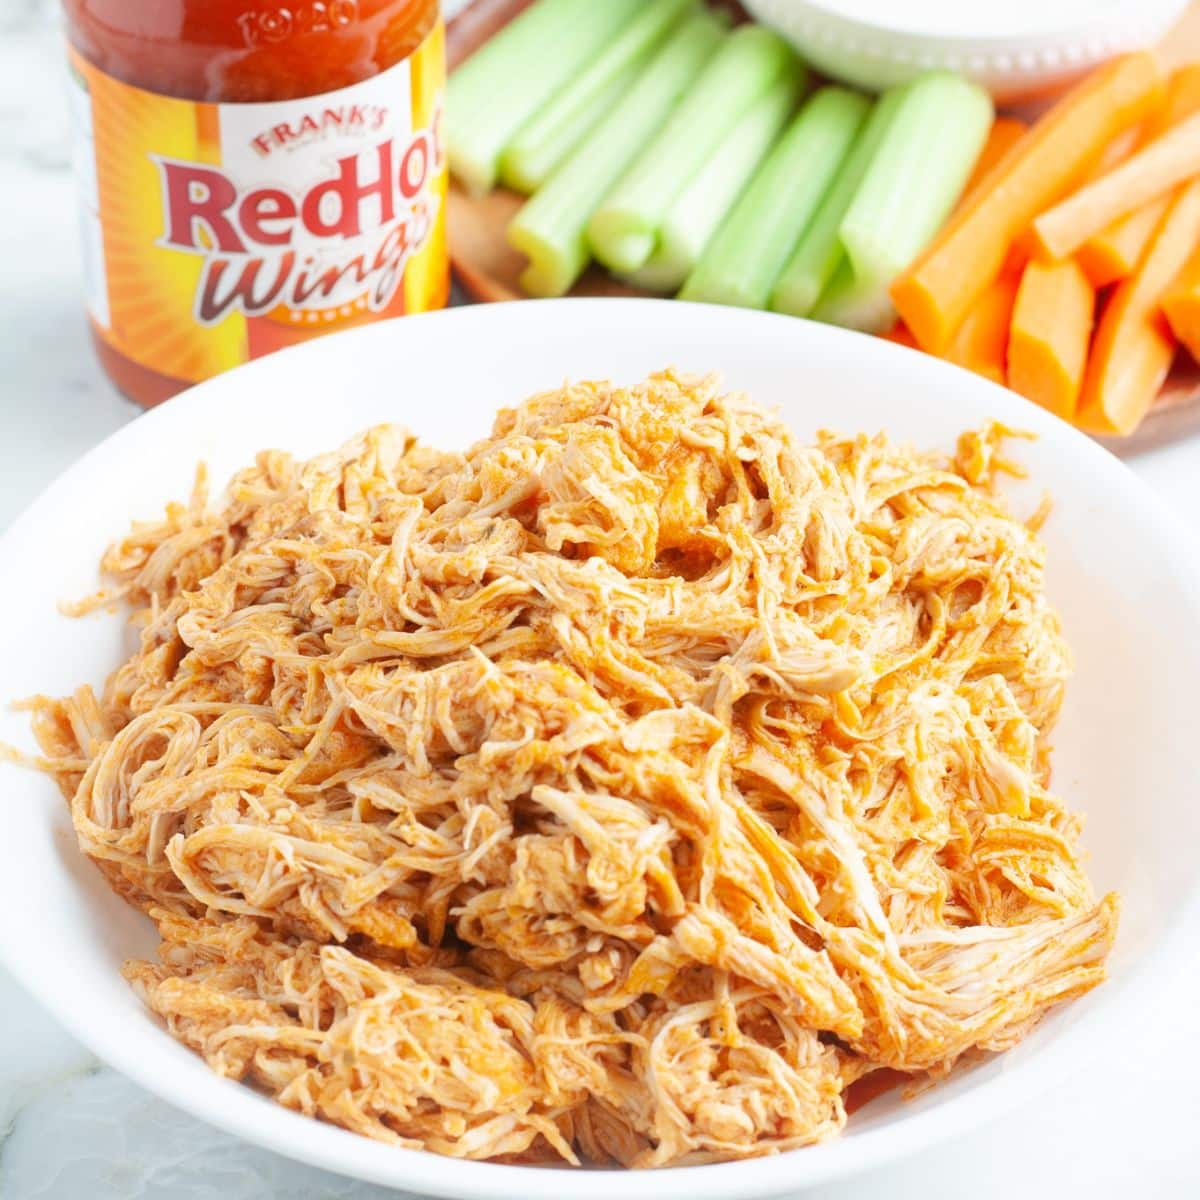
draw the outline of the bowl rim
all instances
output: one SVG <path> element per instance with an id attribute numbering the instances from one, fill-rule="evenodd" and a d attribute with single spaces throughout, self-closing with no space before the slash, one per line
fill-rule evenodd
<path id="1" fill-rule="evenodd" d="M 211 1075 L 211 1086 L 192 1092 L 186 1072 L 159 1074 L 122 1038 L 123 1028 L 90 1025 L 85 1007 L 45 985 L 0 921 L 0 963 L 66 1031 L 110 1066 L 173 1106 L 243 1139 L 303 1163 L 357 1179 L 428 1195 L 493 1200 L 519 1195 L 530 1200 L 609 1200 L 616 1175 L 626 1200 L 659 1200 L 665 1191 L 698 1200 L 769 1196 L 854 1175 L 915 1153 L 999 1115 L 1065 1078 L 1098 1024 L 1135 1016 L 1139 996 L 1175 976 L 1200 938 L 1200 876 L 1184 904 L 1164 919 L 1157 940 L 1125 978 L 1108 980 L 1088 1008 L 1038 1050 L 1037 1058 L 991 1077 L 960 1102 L 799 1150 L 734 1162 L 638 1171 L 521 1166 L 462 1160 L 390 1146 L 287 1110 L 246 1086 Z M 556 320 L 622 324 L 621 310 L 629 310 L 627 329 L 640 335 L 679 320 L 743 328 L 751 338 L 757 327 L 777 326 L 779 338 L 794 342 L 802 326 L 803 336 L 845 342 L 843 353 L 876 357 L 915 379 L 953 370 L 960 388 L 986 389 L 990 407 L 1001 421 L 1035 432 L 1110 496 L 1134 507 L 1149 536 L 1171 550 L 1177 579 L 1200 620 L 1200 552 L 1180 517 L 1119 459 L 1070 426 L 1009 391 L 951 365 L 887 341 L 777 314 L 642 298 L 577 298 L 568 300 L 518 301 L 407 316 L 399 328 L 388 320 L 319 339 L 248 364 L 192 388 L 111 434 L 59 475 L 0 536 L 0 555 L 26 537 L 86 463 L 121 455 L 125 445 L 222 395 L 269 383 L 280 361 L 352 353 L 357 344 L 392 338 L 398 348 L 433 322 L 498 329 L 526 322 L 546 336 Z M 178 1046 L 163 1029 L 159 1035 Z"/>
<path id="2" fill-rule="evenodd" d="M 1042 53 L 1051 50 L 1102 48 L 1147 31 L 1163 33 L 1182 16 L 1190 0 L 1143 0 L 1132 13 L 1115 0 L 1085 21 L 1081 14 L 1050 17 L 1044 26 L 1028 32 L 988 28 L 984 19 L 977 30 L 936 28 L 934 24 L 920 23 L 900 5 L 891 5 L 876 17 L 847 10 L 835 0 L 747 0 L 746 5 L 778 15 L 790 8 L 792 20 L 807 19 L 856 43 L 867 38 L 876 53 L 887 58 L 899 53 L 911 53 L 918 44 L 934 52 L 954 51 L 996 55 L 1025 52 Z M 1013 63 L 1013 71 L 1029 74 L 1029 69 Z M 1083 55 L 1079 60 L 1081 65 L 1097 55 Z"/>

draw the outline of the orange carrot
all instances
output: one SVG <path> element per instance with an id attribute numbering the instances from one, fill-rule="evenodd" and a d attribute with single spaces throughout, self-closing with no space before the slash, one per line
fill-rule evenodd
<path id="1" fill-rule="evenodd" d="M 1102 177 L 1038 216 L 1033 223 L 1033 232 L 1039 253 L 1050 260 L 1071 256 L 1089 237 L 1098 233 L 1113 221 L 1131 212 L 1200 172 L 1200 117 L 1200 112 L 1182 121 Z"/>
<path id="2" fill-rule="evenodd" d="M 978 299 L 959 327 L 946 350 L 945 358 L 1003 386 L 1006 377 L 1005 362 L 1010 322 L 1020 276 L 1019 270 L 1005 269 Z"/>
<path id="3" fill-rule="evenodd" d="M 1049 264 L 1030 261 L 1023 274 L 1013 310 L 1007 352 L 1008 386 L 1064 419 L 1073 417 L 1083 381 L 1094 316 L 1095 292 L 1085 272 L 1074 259 Z"/>
<path id="4" fill-rule="evenodd" d="M 1161 131 L 1159 120 L 1162 110 L 1161 106 L 1157 111 L 1149 116 L 1139 127 L 1126 130 L 1106 146 L 1104 152 L 1082 179 L 1080 187 L 1098 180 L 1144 145 Z M 1022 253 L 1018 260 L 1010 253 L 1010 265 L 1023 267 L 1024 262 L 1038 254 L 1038 248 L 1032 227 L 1018 241 L 1015 249 Z M 1099 274 L 1114 265 L 1103 250 L 1097 256 L 1088 260 Z M 1083 261 L 1091 240 L 1080 249 L 1078 256 L 1085 270 L 1089 269 L 1088 262 Z M 1142 246 L 1138 246 L 1133 252 L 1129 269 L 1136 265 Z"/>
<path id="5" fill-rule="evenodd" d="M 1200 63 L 1193 62 L 1177 68 L 1171 73 L 1167 82 L 1164 103 L 1158 114 L 1148 120 L 1146 133 L 1142 140 L 1147 145 L 1167 129 L 1200 110 Z"/>
<path id="6" fill-rule="evenodd" d="M 1095 287 L 1100 288 L 1125 277 L 1132 272 L 1169 203 L 1170 196 L 1160 196 L 1114 222 L 1087 240 L 1078 250 L 1077 257 Z M 1147 145 L 1172 125 L 1200 111 L 1200 63 L 1192 63 L 1176 69 L 1168 79 L 1166 100 L 1160 111 L 1147 120 L 1140 138 L 1139 147 Z"/>
<path id="7" fill-rule="evenodd" d="M 1134 211 L 1112 223 L 1099 233 L 1092 236 L 1077 250 L 1076 256 L 1095 288 L 1103 287 L 1126 277 L 1134 270 L 1149 239 L 1158 225 L 1170 202 L 1170 195 L 1164 195 L 1151 200 Z"/>
<path id="8" fill-rule="evenodd" d="M 1135 151 L 1141 148 L 1143 141 L 1142 132 L 1153 118 L 1152 117 L 1137 127 L 1124 130 L 1110 141 L 1105 147 L 1100 156 L 1082 178 L 1082 183 L 1088 183 L 1103 176 L 1125 160 Z"/>
<path id="9" fill-rule="evenodd" d="M 1174 335 L 1187 349 L 1194 359 L 1200 362 L 1200 247 L 1197 247 L 1162 301 L 1162 309 Z"/>
<path id="10" fill-rule="evenodd" d="M 1159 392 L 1170 367 L 1177 344 L 1159 305 L 1200 241 L 1200 179 L 1181 188 L 1164 215 L 1135 272 L 1117 286 L 1101 318 L 1089 360 L 1076 423 L 1093 433 L 1128 434 L 1136 428 Z"/>
<path id="11" fill-rule="evenodd" d="M 937 352 L 943 349 L 976 300 L 998 276 L 1013 243 L 1037 213 L 1067 194 L 1117 135 L 1139 123 L 1160 104 L 1163 84 L 1157 59 L 1147 52 L 1124 56 L 1094 72 L 1068 94 L 1010 149 L 988 178 L 990 183 L 957 212 L 932 244 L 894 284 L 891 293 L 898 310 L 922 347 Z"/>
<path id="12" fill-rule="evenodd" d="M 1001 116 L 993 121 L 988 137 L 963 190 L 960 206 L 969 200 L 977 187 L 984 183 L 990 173 L 1028 130 L 1028 124 L 1018 118 Z"/>
<path id="13" fill-rule="evenodd" d="M 973 201 L 976 190 L 990 186 L 989 176 L 1011 149 L 1028 131 L 1029 124 L 1017 118 L 1001 116 L 995 119 L 984 147 L 954 211 Z M 1001 273 L 1011 270 L 1018 273 L 1029 253 L 1026 248 L 1013 245 Z"/>
<path id="14" fill-rule="evenodd" d="M 880 335 L 885 339 L 912 348 L 917 348 L 916 340 L 901 320 L 897 320 L 889 329 Z"/>

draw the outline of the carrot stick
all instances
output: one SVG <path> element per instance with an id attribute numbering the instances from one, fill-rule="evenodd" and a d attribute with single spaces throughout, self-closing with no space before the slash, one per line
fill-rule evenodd
<path id="1" fill-rule="evenodd" d="M 1158 114 L 1148 119 L 1142 143 L 1147 144 L 1171 127 L 1200 110 L 1200 63 L 1190 63 L 1173 70 L 1167 81 L 1164 103 Z"/>
<path id="2" fill-rule="evenodd" d="M 892 324 L 892 328 L 884 330 L 880 336 L 891 342 L 895 342 L 897 346 L 906 346 L 913 350 L 920 349 L 917 345 L 917 338 L 912 336 L 912 332 L 901 319 Z"/>
<path id="3" fill-rule="evenodd" d="M 1195 359 L 1200 362 L 1200 247 L 1197 247 L 1162 301 L 1162 309 L 1173 333 Z"/>
<path id="4" fill-rule="evenodd" d="M 897 320 L 891 327 L 880 335 L 885 339 L 910 348 L 918 348 L 915 339 L 902 321 Z"/>
<path id="5" fill-rule="evenodd" d="M 1030 262 L 1032 237 L 1022 237 L 1011 252 L 1007 268 L 1018 271 L 1018 284 L 1005 341 L 1007 386 L 1066 420 L 1073 416 L 1082 384 L 1095 310 L 1095 291 L 1075 261 L 1068 259 L 1049 265 Z M 1144 144 L 1146 129 L 1159 115 L 1155 111 L 1140 127 L 1127 129 L 1111 140 L 1083 178 L 1086 184 L 1100 178 Z"/>
<path id="6" fill-rule="evenodd" d="M 1141 148 L 1143 144 L 1142 131 L 1148 122 L 1143 122 L 1141 126 L 1124 130 L 1108 143 L 1098 159 L 1083 177 L 1080 184 L 1089 183 L 1101 177 L 1126 160 L 1132 153 Z"/>
<path id="7" fill-rule="evenodd" d="M 1028 131 L 1029 125 L 1018 118 L 1001 116 L 994 119 L 986 141 L 965 186 L 959 207 L 971 199 L 976 188 L 983 183 L 1016 142 Z"/>
<path id="8" fill-rule="evenodd" d="M 1020 271 L 1005 269 L 978 299 L 959 327 L 947 348 L 945 358 L 1003 386 L 1006 377 L 1005 362 L 1010 322 L 1020 276 Z"/>
<path id="9" fill-rule="evenodd" d="M 924 349 L 941 352 L 975 301 L 998 276 L 1012 244 L 1037 213 L 1069 192 L 1116 135 L 1142 121 L 1162 100 L 1162 77 L 1156 58 L 1147 52 L 1124 56 L 1095 71 L 1054 106 L 1001 160 L 989 177 L 989 188 L 979 191 L 948 223 L 935 241 L 894 284 L 891 292 L 898 310 Z"/>
<path id="10" fill-rule="evenodd" d="M 1100 288 L 1125 277 L 1133 271 L 1171 198 L 1164 194 L 1114 222 L 1087 240 L 1078 250 L 1077 257 L 1095 287 Z M 1176 69 L 1168 79 L 1166 100 L 1161 110 L 1146 121 L 1138 147 L 1146 146 L 1172 125 L 1200 111 L 1200 64 L 1194 63 Z"/>
<path id="11" fill-rule="evenodd" d="M 1095 291 L 1083 268 L 1071 258 L 1050 265 L 1031 260 L 1023 273 L 1014 306 L 1007 350 L 1008 386 L 1064 419 L 1070 419 L 1074 414 L 1083 381 L 1094 316 Z"/>
<path id="12" fill-rule="evenodd" d="M 1158 226 L 1135 272 L 1117 286 L 1099 323 L 1084 382 L 1076 423 L 1091 432 L 1124 435 L 1133 431 L 1154 401 L 1169 370 L 1177 343 L 1160 309 L 1161 301 L 1191 256 L 1200 237 L 1200 179 L 1181 188 Z"/>
<path id="13" fill-rule="evenodd" d="M 1104 176 L 1037 217 L 1032 225 L 1038 251 L 1048 259 L 1058 259 L 1071 255 L 1090 237 L 1104 229 L 1109 223 L 1163 194 L 1200 171 L 1200 114 L 1195 114 L 1176 125 Z"/>
<path id="14" fill-rule="evenodd" d="M 990 186 L 989 177 L 1008 152 L 1028 131 L 1028 123 L 1016 117 L 996 117 L 988 138 L 955 210 L 956 212 L 973 200 L 976 189 Z M 1002 272 L 1012 270 L 1018 273 L 1028 255 L 1027 249 L 1014 244 Z"/>
<path id="15" fill-rule="evenodd" d="M 1160 132 L 1158 120 L 1162 107 L 1138 127 L 1126 130 L 1106 146 L 1102 155 L 1081 180 L 1080 187 L 1089 184 L 1101 178 Z M 1076 255 L 1089 274 L 1093 268 L 1098 275 L 1113 270 L 1119 271 L 1112 278 L 1122 277 L 1112 251 L 1106 246 L 1089 256 L 1088 251 L 1094 239 L 1089 239 Z M 1025 262 L 1037 254 L 1038 249 L 1032 228 L 1019 239 L 1010 256 L 1009 265 L 1023 267 Z M 1130 259 L 1125 275 L 1134 267 L 1144 245 L 1144 241 L 1154 229 L 1152 225 L 1149 230 L 1145 230 L 1143 242 L 1129 250 L 1122 245 Z M 1166 201 L 1156 216 L 1161 217 Z M 1015 257 L 1017 251 L 1021 252 L 1021 258 Z"/>
<path id="16" fill-rule="evenodd" d="M 1169 194 L 1151 200 L 1134 211 L 1112 223 L 1099 233 L 1092 236 L 1077 250 L 1076 257 L 1096 289 L 1124 278 L 1131 274 L 1170 202 Z"/>

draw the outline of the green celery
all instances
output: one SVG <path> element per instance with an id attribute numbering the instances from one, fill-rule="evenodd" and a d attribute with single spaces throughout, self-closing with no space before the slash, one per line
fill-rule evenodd
<path id="1" fill-rule="evenodd" d="M 895 311 L 885 286 L 879 286 L 878 281 L 869 276 L 857 276 L 849 259 L 843 253 L 834 272 L 811 313 L 814 320 L 868 332 L 884 332 L 895 320 Z"/>
<path id="2" fill-rule="evenodd" d="M 626 275 L 628 282 L 649 290 L 673 294 L 682 285 L 725 216 L 770 149 L 793 110 L 802 85 L 803 73 L 794 70 L 785 72 L 735 124 L 707 163 L 701 168 L 664 217 L 656 249 L 644 266 Z"/>
<path id="3" fill-rule="evenodd" d="M 774 310 L 797 316 L 807 316 L 834 275 L 844 254 L 839 236 L 839 228 L 880 145 L 902 97 L 900 89 L 892 89 L 882 97 L 859 132 L 820 205 L 783 270 L 773 292 L 770 303 Z"/>
<path id="4" fill-rule="evenodd" d="M 514 135 L 501 155 L 499 173 L 502 184 L 528 195 L 542 185 L 556 167 L 630 88 L 637 74 L 667 35 L 699 0 L 648 0 L 644 7 L 584 71 L 565 85 L 544 107 L 534 113 Z"/>
<path id="5" fill-rule="evenodd" d="M 779 272 L 823 197 L 869 109 L 868 99 L 843 87 L 823 87 L 809 99 L 781 137 L 710 242 L 680 292 L 679 298 L 753 308 L 765 308 Z"/>
<path id="6" fill-rule="evenodd" d="M 989 93 L 962 77 L 946 72 L 931 72 L 903 85 L 897 109 L 838 230 L 846 258 L 811 312 L 816 319 L 874 332 L 884 329 L 895 315 L 887 290 L 894 280 L 927 245 L 951 212 L 984 145 L 994 115 Z"/>
<path id="7" fill-rule="evenodd" d="M 553 173 L 544 186 L 523 205 L 508 226 L 508 242 L 531 260 L 521 279 L 522 288 L 534 296 L 562 296 L 581 274 L 589 259 L 586 231 L 589 218 L 639 150 L 667 118 L 703 66 L 726 38 L 721 21 L 705 8 L 683 22 L 640 74 L 626 96 Z"/>
<path id="8" fill-rule="evenodd" d="M 659 132 L 642 149 L 638 157 L 590 219 L 587 233 L 597 259 L 615 271 L 630 272 L 644 265 L 654 252 L 665 214 L 744 112 L 786 71 L 802 71 L 785 40 L 762 26 L 744 25 L 736 28 Z"/>
<path id="9" fill-rule="evenodd" d="M 482 193 L 494 186 L 501 154 L 512 136 L 536 110 L 597 57 L 644 4 L 642 0 L 538 0 L 452 72 L 447 89 L 448 158 L 451 171 L 469 192 Z"/>

